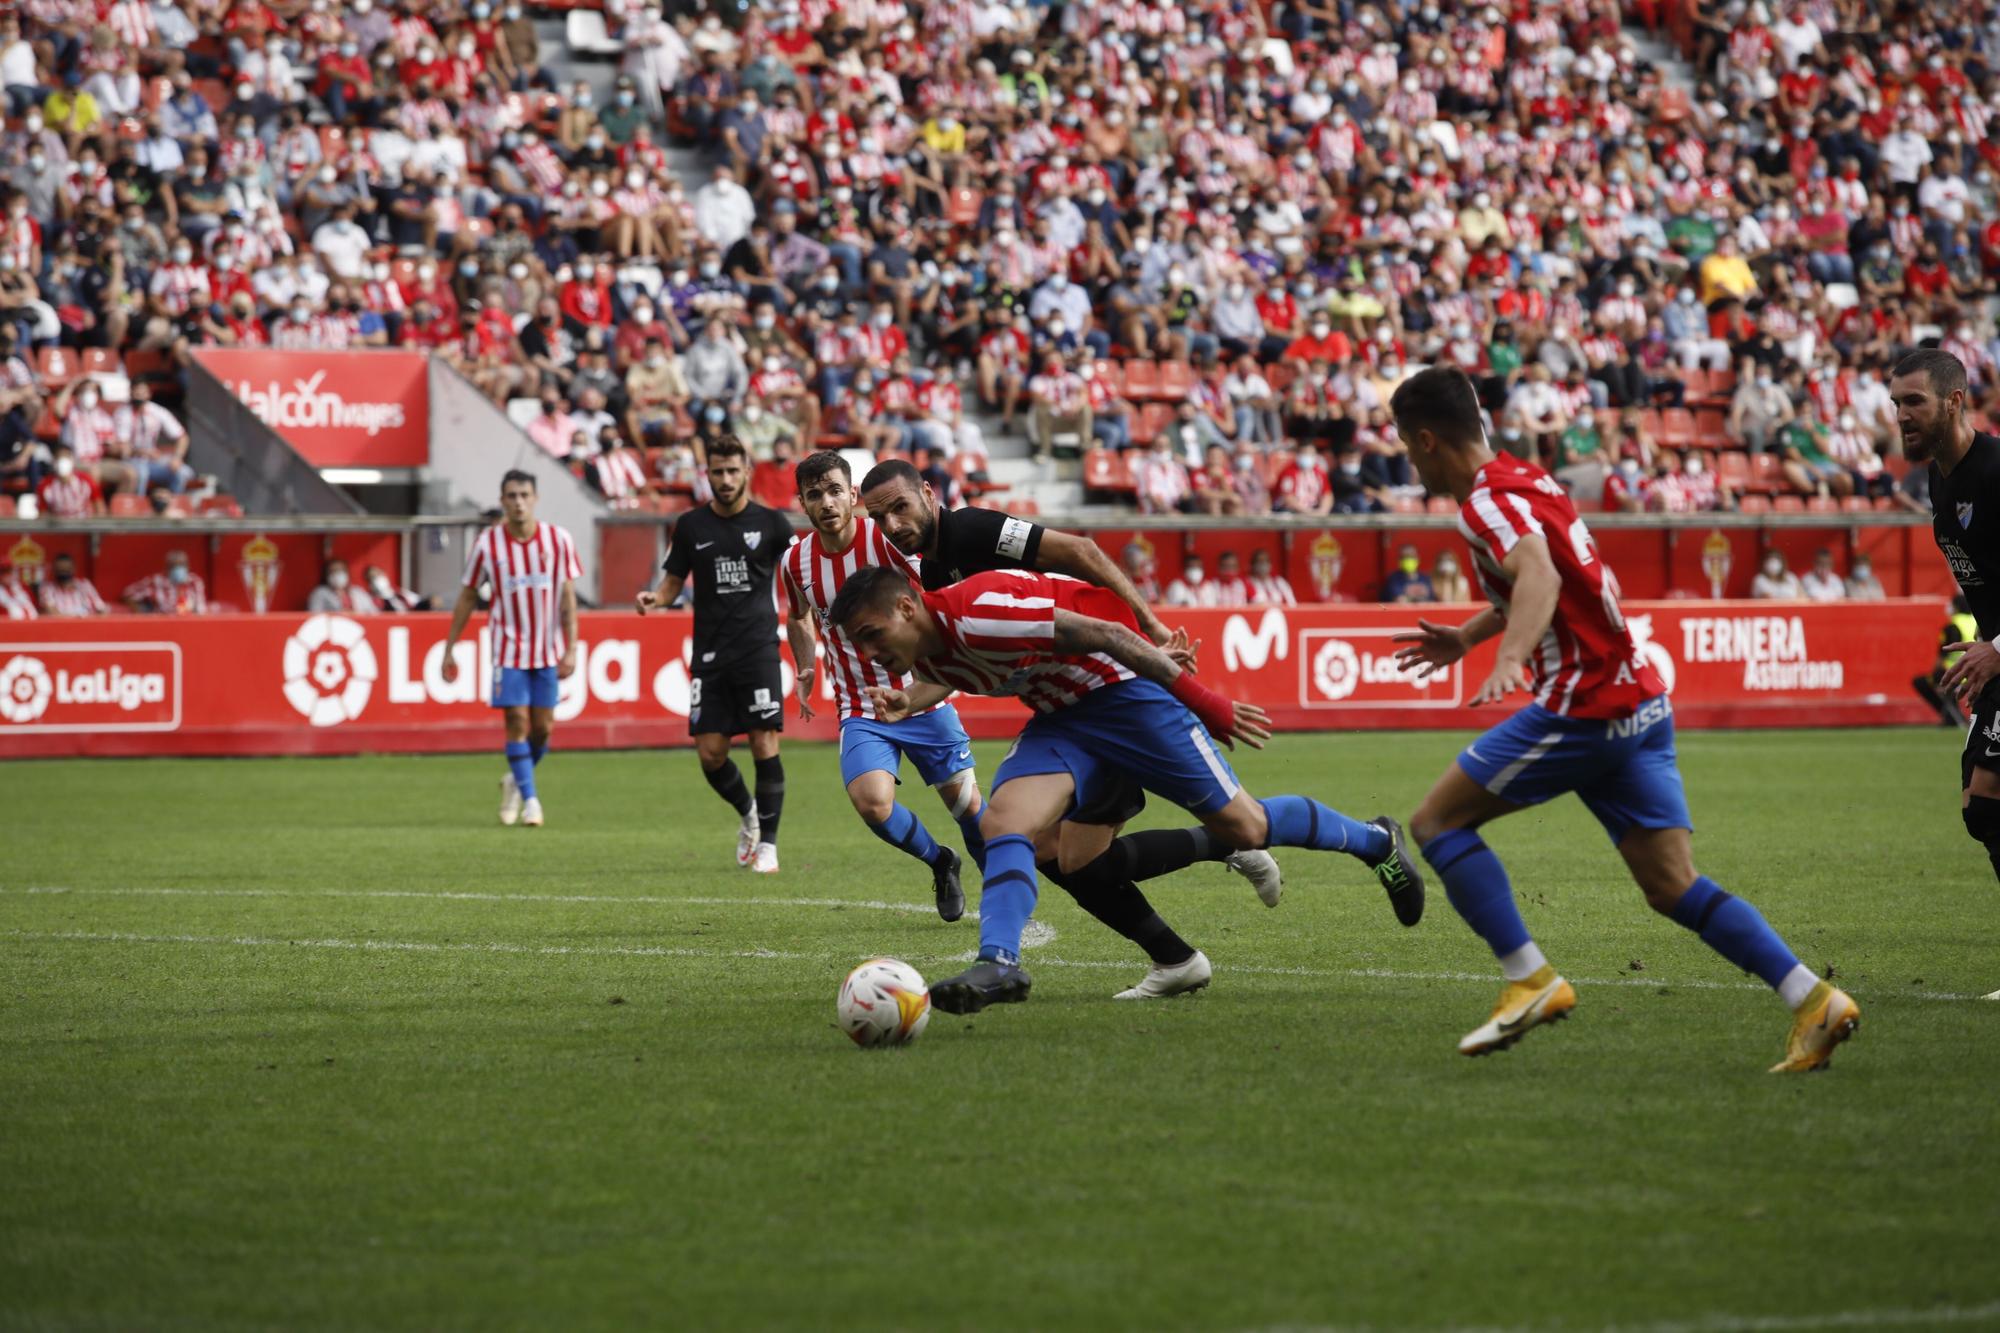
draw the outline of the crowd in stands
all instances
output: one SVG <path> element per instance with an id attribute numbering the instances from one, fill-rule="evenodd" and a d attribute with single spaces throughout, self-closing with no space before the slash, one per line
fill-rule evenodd
<path id="1" fill-rule="evenodd" d="M 1921 478 L 1905 485 L 1883 379 L 1899 351 L 1933 341 L 1964 360 L 1982 409 L 2000 392 L 2000 345 L 1986 301 L 2000 266 L 2000 99 L 1983 7 L 1828 0 L 1630 0 L 1629 14 L 1593 0 L 1280 0 L 765 0 L 715 13 L 687 0 L 608 0 L 602 20 L 623 69 L 608 99 L 550 74 L 530 14 L 512 0 L 29 0 L 1 14 L 0 487 L 47 493 L 49 511 L 90 513 L 109 494 L 177 491 L 189 482 L 184 432 L 141 388 L 172 396 L 175 370 L 199 347 L 423 347 L 450 361 L 618 504 L 697 485 L 704 441 L 733 430 L 769 465 L 826 442 L 909 453 L 978 489 L 988 447 L 965 408 L 983 403 L 1041 453 L 1104 449 L 1086 484 L 1156 511 L 1350 513 L 1423 507 L 1385 403 L 1411 365 L 1450 361 L 1477 378 L 1498 446 L 1553 467 L 1586 506 L 1671 513 L 1731 507 L 1926 508 Z M 1676 2 L 1699 84 L 1684 89 L 1640 58 L 1628 24 L 1664 24 Z M 668 136 L 710 149 L 708 177 L 684 185 L 666 166 Z M 104 369 L 51 383 L 52 348 Z"/>

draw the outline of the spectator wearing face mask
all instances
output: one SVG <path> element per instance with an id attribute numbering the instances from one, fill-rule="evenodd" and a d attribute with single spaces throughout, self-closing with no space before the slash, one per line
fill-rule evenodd
<path id="1" fill-rule="evenodd" d="M 76 574 L 74 557 L 66 553 L 59 553 L 52 559 L 50 576 L 42 581 L 39 590 L 40 607 L 43 614 L 52 617 L 86 617 L 109 614 L 109 608 L 91 581 Z"/>
<path id="2" fill-rule="evenodd" d="M 373 598 L 363 589 L 352 584 L 349 568 L 344 560 L 332 559 L 326 563 L 321 584 L 313 589 L 307 599 L 307 611 L 313 613 L 374 614 L 378 608 Z"/>
<path id="3" fill-rule="evenodd" d="M 1274 571 L 1272 558 L 1268 549 L 1253 550 L 1250 560 L 1249 575 L 1246 582 L 1250 605 L 1291 607 L 1297 604 L 1297 599 L 1289 580 Z"/>
<path id="4" fill-rule="evenodd" d="M 431 609 L 432 603 L 430 598 L 398 585 L 379 566 L 369 565 L 364 569 L 362 585 L 374 602 L 376 610 L 385 613 L 397 614 Z"/>
<path id="5" fill-rule="evenodd" d="M 1577 414 L 1558 439 L 1555 474 L 1577 499 L 1594 501 L 1602 499 L 1607 475 L 1612 468 L 1594 411 L 1586 410 Z"/>
<path id="6" fill-rule="evenodd" d="M 1726 422 L 1728 437 L 1742 444 L 1754 455 L 1776 445 L 1781 431 L 1791 424 L 1796 415 L 1790 396 L 1776 381 L 1770 369 L 1746 359 L 1739 368 L 1737 382 Z"/>
<path id="7" fill-rule="evenodd" d="M 1756 575 L 1752 579 L 1750 594 L 1753 599 L 1766 600 L 1799 600 L 1804 596 L 1800 578 L 1789 571 L 1782 553 L 1772 549 L 1767 552 Z"/>
<path id="8" fill-rule="evenodd" d="M 1429 576 L 1423 572 L 1417 547 L 1405 545 L 1399 551 L 1395 566 L 1384 581 L 1381 591 L 1381 601 L 1394 604 L 1431 603 L 1441 600 Z"/>
<path id="9" fill-rule="evenodd" d="M 1184 563 L 1182 575 L 1172 581 L 1167 588 L 1164 600 L 1166 605 L 1174 607 L 1194 607 L 1202 605 L 1208 582 L 1208 578 L 1203 559 L 1199 554 L 1190 554 Z"/>
<path id="10" fill-rule="evenodd" d="M 1847 600 L 1858 601 L 1881 601 L 1885 599 L 1885 590 L 1873 572 L 1871 559 L 1864 555 L 1857 555 L 1852 562 L 1849 573 L 1844 584 L 1844 594 Z"/>
<path id="11" fill-rule="evenodd" d="M 580 427 L 577 418 L 573 416 L 565 399 L 552 388 L 544 390 L 541 395 L 541 411 L 525 426 L 528 438 L 551 457 L 564 460 L 570 456 L 573 440 Z"/>
<path id="12" fill-rule="evenodd" d="M 44 517 L 63 519 L 77 519 L 104 515 L 106 508 L 103 492 L 94 476 L 78 467 L 74 452 L 68 444 L 58 443 L 55 447 L 52 469 L 36 488 L 35 496 Z"/>
<path id="13" fill-rule="evenodd" d="M 0 619 L 13 620 L 35 620 L 39 614 L 35 598 L 21 582 L 10 560 L 4 556 L 0 556 Z"/>
<path id="14" fill-rule="evenodd" d="M 1171 443 L 1163 433 L 1139 459 L 1133 469 L 1139 507 L 1142 513 L 1175 513 L 1190 509 L 1194 504 L 1192 484 L 1187 467 L 1177 456 Z"/>
<path id="15" fill-rule="evenodd" d="M 1842 600 L 1846 594 L 1846 584 L 1836 570 L 1832 550 L 1822 547 L 1816 552 L 1813 566 L 1799 581 L 1802 592 L 1807 599 L 1817 602 L 1830 602 Z"/>
<path id="16" fill-rule="evenodd" d="M 747 391 L 749 384 L 749 368 L 721 320 L 712 318 L 704 327 L 702 334 L 682 358 L 682 367 L 695 408 L 699 412 L 704 412 L 711 404 L 725 410 Z"/>
<path id="17" fill-rule="evenodd" d="M 174 615 L 205 615 L 210 609 L 202 579 L 191 571 L 187 554 L 177 550 L 168 552 L 162 571 L 146 576 L 130 585 L 122 595 L 125 603 L 133 612 Z"/>

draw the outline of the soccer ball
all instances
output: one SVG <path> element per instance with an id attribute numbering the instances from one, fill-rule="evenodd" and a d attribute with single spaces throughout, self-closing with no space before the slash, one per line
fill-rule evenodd
<path id="1" fill-rule="evenodd" d="M 846 976 L 837 995 L 837 1017 L 840 1028 L 860 1047 L 905 1045 L 920 1036 L 930 1018 L 930 1002 L 926 982 L 913 967 L 897 959 L 879 958 L 862 963 Z"/>

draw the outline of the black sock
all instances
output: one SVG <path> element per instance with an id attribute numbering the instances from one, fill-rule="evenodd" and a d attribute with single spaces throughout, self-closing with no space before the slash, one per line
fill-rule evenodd
<path id="1" fill-rule="evenodd" d="M 704 775 L 710 786 L 742 816 L 751 810 L 751 799 L 739 769 L 733 761 L 725 759 L 721 766 L 714 769 L 703 768 Z"/>
<path id="2" fill-rule="evenodd" d="M 1147 830 L 1122 836 L 1114 840 L 1102 855 L 1083 869 L 1094 878 L 1143 881 L 1177 871 L 1197 862 L 1223 860 L 1233 850 L 1219 845 L 1206 830 L 1198 828 Z"/>
<path id="3" fill-rule="evenodd" d="M 760 841 L 776 845 L 785 791 L 785 780 L 782 760 L 777 754 L 767 758 L 755 758 L 755 792 L 760 824 Z"/>
<path id="4" fill-rule="evenodd" d="M 1171 966 L 1187 961 L 1196 952 L 1156 912 L 1140 890 L 1129 880 L 1111 883 L 1060 871 L 1058 862 L 1051 860 L 1038 863 L 1037 870 L 1043 877 L 1069 893 L 1084 910 L 1112 930 L 1140 946 L 1154 963 Z"/>

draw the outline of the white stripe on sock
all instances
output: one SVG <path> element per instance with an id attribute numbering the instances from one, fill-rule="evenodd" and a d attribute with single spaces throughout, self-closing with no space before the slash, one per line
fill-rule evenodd
<path id="1" fill-rule="evenodd" d="M 1500 960 L 1504 978 L 1510 982 L 1525 981 L 1546 965 L 1547 961 L 1539 947 L 1531 940 L 1519 948 L 1504 956 Z"/>
<path id="2" fill-rule="evenodd" d="M 1790 1009 L 1796 1011 L 1802 1007 L 1820 979 L 1805 965 L 1801 963 L 1795 966 L 1780 983 L 1777 989 L 1779 996 Z"/>

